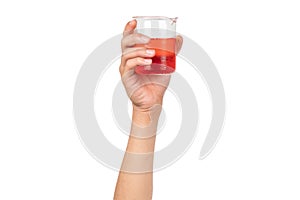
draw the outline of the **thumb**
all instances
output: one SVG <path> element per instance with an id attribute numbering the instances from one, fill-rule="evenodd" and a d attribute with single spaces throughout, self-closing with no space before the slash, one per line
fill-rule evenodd
<path id="1" fill-rule="evenodd" d="M 133 21 L 128 22 L 125 27 L 123 32 L 123 36 L 125 36 L 133 32 L 134 29 L 136 28 L 137 22 L 136 20 L 131 20 Z"/>

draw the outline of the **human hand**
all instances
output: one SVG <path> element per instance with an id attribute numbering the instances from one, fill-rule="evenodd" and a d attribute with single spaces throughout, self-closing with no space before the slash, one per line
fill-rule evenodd
<path id="1" fill-rule="evenodd" d="M 170 80 L 171 74 L 157 75 L 143 75 L 135 73 L 135 67 L 141 65 L 150 65 L 152 62 L 151 58 L 155 55 L 155 51 L 151 49 L 147 49 L 146 47 L 135 47 L 136 44 L 147 44 L 150 40 L 150 38 L 142 34 L 134 33 L 134 28 L 135 30 L 137 24 L 136 20 L 131 20 L 133 21 L 128 22 L 124 29 L 122 43 L 121 42 L 122 50 L 122 56 L 121 63 L 119 69 L 122 79 L 123 84 L 129 97 L 133 104 L 133 108 L 140 111 L 145 112 L 149 111 L 153 106 L 158 104 L 162 106 L 163 96 L 168 85 Z M 183 39 L 181 36 L 177 36 L 176 41 L 176 47 L 178 53 L 182 45 Z"/>

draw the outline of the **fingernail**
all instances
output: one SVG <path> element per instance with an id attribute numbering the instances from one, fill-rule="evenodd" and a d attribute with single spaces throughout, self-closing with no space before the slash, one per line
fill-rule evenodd
<path id="1" fill-rule="evenodd" d="M 152 60 L 150 59 L 144 59 L 144 62 L 147 64 L 151 64 L 152 62 Z"/>
<path id="2" fill-rule="evenodd" d="M 150 49 L 146 50 L 146 54 L 151 55 L 153 55 L 155 52 L 155 50 L 148 50 Z"/>
<path id="3" fill-rule="evenodd" d="M 145 36 L 141 36 L 140 38 L 141 42 L 146 43 L 148 43 L 150 40 L 150 38 Z"/>

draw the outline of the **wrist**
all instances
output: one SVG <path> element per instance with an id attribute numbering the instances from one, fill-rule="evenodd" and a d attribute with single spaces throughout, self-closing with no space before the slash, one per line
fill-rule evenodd
<path id="1" fill-rule="evenodd" d="M 140 108 L 134 105 L 133 104 L 132 122 L 133 123 L 138 126 L 142 127 L 146 127 L 150 125 L 152 123 L 153 126 L 153 123 L 158 122 L 160 114 L 162 109 L 161 104 L 156 104 L 150 108 L 144 109 L 145 108 Z"/>
<path id="2" fill-rule="evenodd" d="M 148 139 L 156 136 L 157 127 L 159 118 L 161 111 L 161 105 L 154 105 L 148 110 L 147 111 L 134 108 L 133 110 L 132 123 L 131 127 L 130 136 L 135 138 L 138 139 Z"/>

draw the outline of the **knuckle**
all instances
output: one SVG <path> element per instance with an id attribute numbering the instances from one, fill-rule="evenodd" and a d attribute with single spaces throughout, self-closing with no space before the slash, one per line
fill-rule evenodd
<path id="1" fill-rule="evenodd" d="M 125 67 L 130 67 L 134 65 L 135 61 L 134 59 L 130 59 L 128 60 L 127 61 Z"/>

